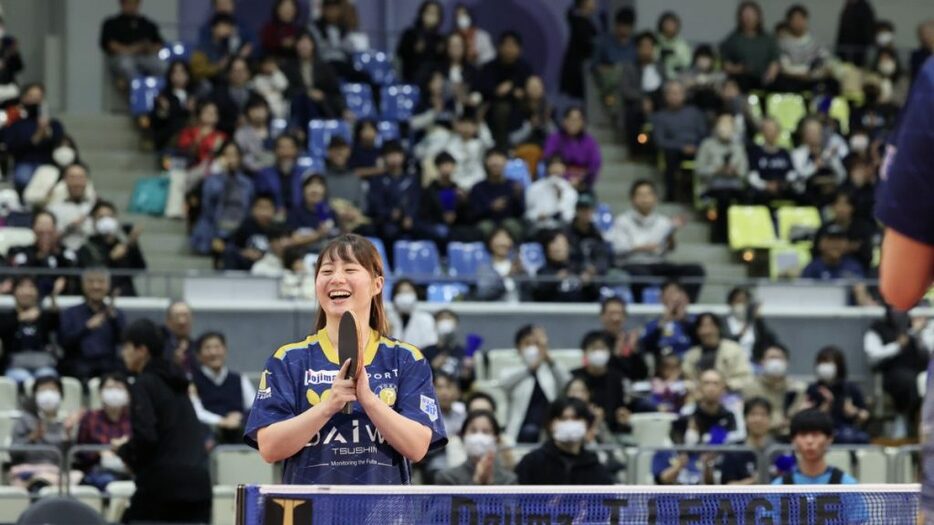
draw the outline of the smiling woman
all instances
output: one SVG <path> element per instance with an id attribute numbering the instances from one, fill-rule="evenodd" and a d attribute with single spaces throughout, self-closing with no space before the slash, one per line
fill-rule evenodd
<path id="1" fill-rule="evenodd" d="M 283 484 L 411 484 L 411 462 L 420 460 L 430 450 L 445 446 L 447 440 L 431 377 L 430 365 L 415 346 L 390 338 L 382 298 L 384 278 L 381 260 L 373 244 L 358 235 L 344 235 L 328 244 L 318 258 L 314 277 L 319 306 L 315 333 L 300 342 L 283 345 L 268 359 L 246 428 L 245 441 L 258 449 L 267 462 L 285 461 Z M 346 312 L 352 312 L 357 320 L 358 362 L 362 363 L 354 377 L 347 377 L 351 360 L 341 361 L 338 356 L 340 318 Z M 353 409 L 348 415 L 341 410 L 349 402 Z"/>

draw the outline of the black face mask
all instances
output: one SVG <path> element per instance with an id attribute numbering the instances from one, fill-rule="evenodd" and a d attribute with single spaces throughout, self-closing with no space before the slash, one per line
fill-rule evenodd
<path id="1" fill-rule="evenodd" d="M 27 119 L 28 118 L 38 118 L 40 106 L 39 104 L 24 104 L 23 106 L 28 115 Z"/>

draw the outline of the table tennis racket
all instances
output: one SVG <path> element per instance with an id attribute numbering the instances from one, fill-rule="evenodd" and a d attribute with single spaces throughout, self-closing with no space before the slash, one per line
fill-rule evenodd
<path id="1" fill-rule="evenodd" d="M 351 361 L 346 378 L 356 377 L 358 362 L 358 354 L 359 352 L 356 319 L 352 312 L 348 311 L 342 315 L 339 326 L 338 343 L 338 354 L 340 366 L 349 358 Z M 343 413 L 348 414 L 352 413 L 352 403 L 348 402 L 343 409 Z"/>

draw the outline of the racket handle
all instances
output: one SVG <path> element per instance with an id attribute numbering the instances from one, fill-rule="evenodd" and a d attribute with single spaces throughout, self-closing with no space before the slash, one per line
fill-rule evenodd
<path id="1" fill-rule="evenodd" d="M 348 415 L 352 413 L 353 409 L 352 404 L 353 403 L 349 402 L 347 403 L 346 403 L 342 410 L 343 413 Z"/>

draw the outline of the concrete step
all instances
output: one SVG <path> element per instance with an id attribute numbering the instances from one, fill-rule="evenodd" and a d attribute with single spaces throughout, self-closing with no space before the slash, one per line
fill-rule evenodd
<path id="1" fill-rule="evenodd" d="M 709 241 L 710 233 L 710 229 L 707 223 L 698 221 L 690 221 L 678 230 L 676 238 L 679 243 L 703 244 Z"/>
<path id="2" fill-rule="evenodd" d="M 157 166 L 155 157 L 152 153 L 133 150 L 116 149 L 82 151 L 81 156 L 83 160 L 91 169 L 93 174 L 97 169 L 112 175 L 116 172 L 124 171 L 136 175 L 155 172 Z"/>
<path id="3" fill-rule="evenodd" d="M 135 169 L 117 169 L 113 168 L 101 169 L 94 169 L 93 166 L 91 175 L 96 187 L 100 187 L 110 191 L 132 191 L 135 185 L 140 178 L 157 175 L 159 171 L 153 167 L 147 170 Z"/>
<path id="4" fill-rule="evenodd" d="M 175 232 L 169 233 L 146 231 L 140 236 L 140 245 L 145 254 L 189 254 L 189 249 L 188 240 L 183 232 Z"/>
<path id="5" fill-rule="evenodd" d="M 141 227 L 145 233 L 158 233 L 165 234 L 186 235 L 186 227 L 184 221 L 167 219 L 162 217 L 155 217 L 147 215 L 135 214 L 127 214 L 124 219 Z"/>
<path id="6" fill-rule="evenodd" d="M 691 243 L 681 242 L 676 245 L 676 250 L 669 255 L 669 261 L 681 263 L 691 263 L 708 265 L 719 264 L 730 264 L 733 260 L 732 255 L 728 249 L 724 246 L 701 243 Z"/>
<path id="7" fill-rule="evenodd" d="M 209 257 L 197 257 L 192 255 L 170 254 L 156 254 L 152 256 L 146 254 L 148 266 L 153 270 L 172 271 L 199 270 L 208 270 L 212 269 L 212 259 Z"/>
<path id="8" fill-rule="evenodd" d="M 118 115 L 106 113 L 96 114 L 69 114 L 65 113 L 57 116 L 57 117 L 63 125 L 69 128 L 83 128 L 103 130 L 112 130 L 135 131 L 136 127 L 132 119 L 125 115 Z"/>
<path id="9" fill-rule="evenodd" d="M 743 279 L 748 277 L 747 267 L 743 264 L 733 262 L 728 263 L 712 264 L 705 264 L 705 269 L 707 276 L 713 280 L 732 280 Z"/>

